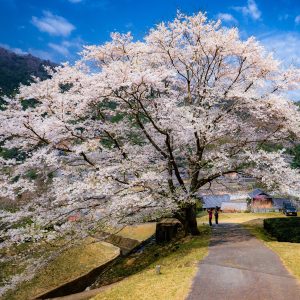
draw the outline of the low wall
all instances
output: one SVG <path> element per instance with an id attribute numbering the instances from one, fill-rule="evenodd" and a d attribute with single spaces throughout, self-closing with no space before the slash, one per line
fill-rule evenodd
<path id="1" fill-rule="evenodd" d="M 105 239 L 105 241 L 111 244 L 120 248 L 121 249 L 121 253 L 122 255 L 126 255 L 141 244 L 141 242 L 136 240 L 131 239 L 116 235 L 110 235 L 109 237 Z"/>
<path id="2" fill-rule="evenodd" d="M 252 207 L 251 210 L 251 212 L 256 213 L 264 213 L 275 212 L 279 212 L 281 211 L 277 208 L 258 208 Z"/>

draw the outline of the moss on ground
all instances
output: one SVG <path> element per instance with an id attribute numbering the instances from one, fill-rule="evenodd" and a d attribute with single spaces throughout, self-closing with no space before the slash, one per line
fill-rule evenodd
<path id="1" fill-rule="evenodd" d="M 201 235 L 196 237 L 184 237 L 179 240 L 173 242 L 162 246 L 154 244 L 146 248 L 142 254 L 133 255 L 124 260 L 118 265 L 114 266 L 108 273 L 103 275 L 101 284 L 109 283 L 113 279 L 119 279 L 126 278 L 92 299 L 94 300 L 107 299 L 140 299 L 147 300 L 184 299 L 187 295 L 191 286 L 193 277 L 196 274 L 198 262 L 202 260 L 208 253 L 208 246 L 210 234 L 210 229 L 204 225 L 200 226 Z M 161 265 L 161 274 L 157 275 L 155 272 L 155 265 Z"/>

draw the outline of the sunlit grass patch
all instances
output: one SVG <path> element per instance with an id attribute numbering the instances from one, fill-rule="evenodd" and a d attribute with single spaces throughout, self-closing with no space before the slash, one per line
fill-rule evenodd
<path id="1" fill-rule="evenodd" d="M 219 223 L 242 223 L 256 219 L 276 218 L 281 217 L 285 218 L 284 217 L 286 216 L 281 213 L 274 212 L 268 213 L 221 213 L 223 212 L 219 213 Z M 208 214 L 205 215 L 197 219 L 199 224 L 204 223 L 208 223 Z M 213 220 L 214 222 L 214 217 Z"/>
<path id="2" fill-rule="evenodd" d="M 145 268 L 126 278 L 102 293 L 93 298 L 94 300 L 105 299 L 139 299 L 148 300 L 159 299 L 163 300 L 168 299 L 184 299 L 187 295 L 191 286 L 193 277 L 196 274 L 198 262 L 202 260 L 207 255 L 210 232 L 208 226 L 200 226 L 201 235 L 196 237 L 187 237 L 173 244 L 168 245 L 164 247 L 157 245 L 150 249 L 149 255 L 145 254 L 144 257 L 146 260 L 156 255 L 158 258 L 145 266 Z M 161 265 L 161 274 L 157 275 L 155 272 L 155 265 Z M 143 263 L 138 260 L 134 261 L 127 261 L 128 265 Z"/>
<path id="3" fill-rule="evenodd" d="M 134 239 L 139 241 L 143 241 L 147 239 L 152 236 L 155 232 L 156 227 L 156 223 L 144 223 L 146 224 L 141 224 L 128 226 L 124 227 L 121 231 L 116 234 L 119 235 L 123 237 Z"/>

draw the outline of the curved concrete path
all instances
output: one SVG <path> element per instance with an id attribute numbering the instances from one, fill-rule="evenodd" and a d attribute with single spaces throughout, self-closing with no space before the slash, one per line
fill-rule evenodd
<path id="1" fill-rule="evenodd" d="M 275 300 L 300 300 L 300 287 L 299 283 L 285 268 L 277 255 L 267 247 L 239 225 L 233 224 L 223 224 L 213 227 L 211 241 L 209 249 L 209 255 L 200 263 L 198 272 L 195 278 L 189 295 L 187 300 Z"/>

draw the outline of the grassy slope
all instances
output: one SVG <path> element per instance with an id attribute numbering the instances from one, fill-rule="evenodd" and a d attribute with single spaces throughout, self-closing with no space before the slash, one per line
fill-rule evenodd
<path id="1" fill-rule="evenodd" d="M 92 269 L 114 258 L 119 252 L 118 248 L 106 243 L 98 242 L 92 244 L 90 239 L 81 245 L 70 249 L 51 262 L 47 267 L 43 269 L 31 280 L 22 284 L 15 290 L 6 294 L 4 299 L 30 299 L 39 294 L 43 293 L 80 276 L 86 273 Z"/>
<path id="2" fill-rule="evenodd" d="M 161 256 L 149 265 L 139 272 L 121 281 L 102 293 L 93 298 L 94 300 L 107 299 L 115 299 L 113 300 L 124 299 L 162 300 L 169 299 L 184 299 L 188 293 L 193 278 L 197 270 L 197 263 L 207 255 L 208 251 L 208 246 L 210 231 L 207 226 L 200 226 L 201 234 L 199 237 L 188 237 L 172 246 L 171 250 L 163 249 Z M 161 265 L 161 275 L 155 274 L 155 265 Z M 154 257 L 157 250 L 152 249 L 152 254 Z M 132 263 L 137 265 L 137 261 Z"/>
<path id="3" fill-rule="evenodd" d="M 43 269 L 31 280 L 22 284 L 15 290 L 6 294 L 4 299 L 27 299 L 50 290 L 86 273 L 92 269 L 105 263 L 115 257 L 118 252 L 118 248 L 106 243 L 91 243 L 93 240 L 87 240 L 80 246 L 75 247 L 65 252 Z M 146 224 L 136 225 L 126 227 L 119 232 L 118 235 L 140 241 L 143 241 L 147 239 L 155 233 L 155 223 L 150 223 Z M 3 272 L 3 276 L 0 276 L 0 282 L 5 280 L 5 278 L 21 272 L 23 268 L 10 264 L 0 264 Z M 50 248 L 45 245 L 40 250 L 41 252 L 52 251 Z"/>

